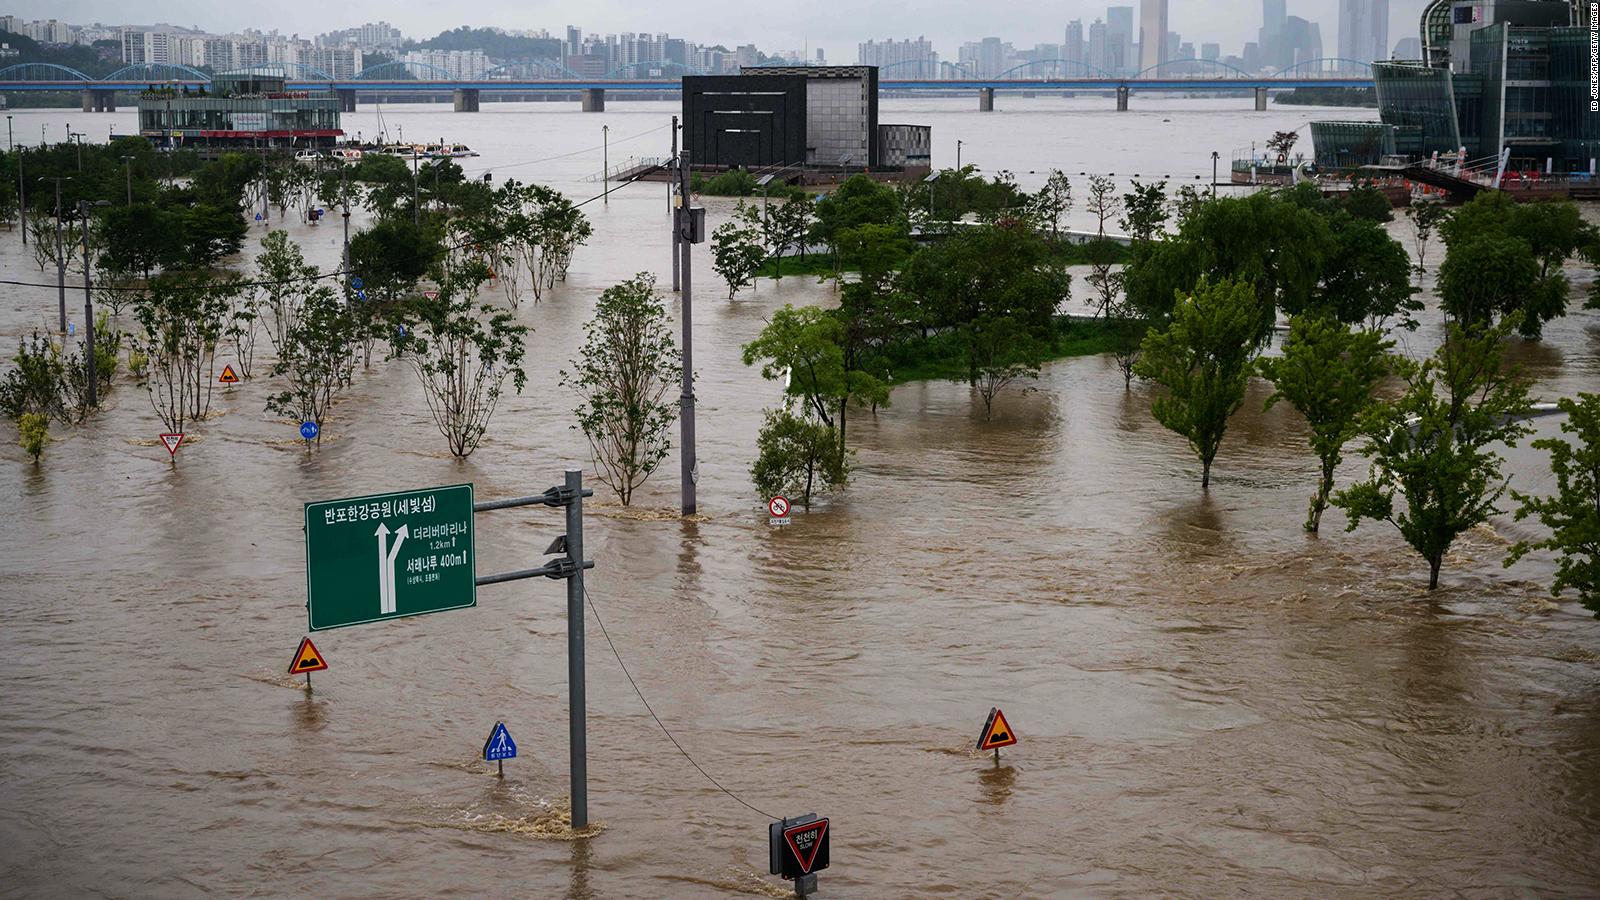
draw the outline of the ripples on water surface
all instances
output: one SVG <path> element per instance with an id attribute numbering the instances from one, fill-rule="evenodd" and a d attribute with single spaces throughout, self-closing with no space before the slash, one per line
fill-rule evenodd
<path id="1" fill-rule="evenodd" d="M 1422 591 L 1426 567 L 1378 527 L 1346 535 L 1336 512 L 1320 541 L 1298 532 L 1314 473 L 1299 420 L 1285 407 L 1261 414 L 1259 385 L 1231 428 L 1207 499 L 1188 451 L 1148 416 L 1149 389 L 1125 393 L 1109 358 L 1052 364 L 1034 395 L 1005 395 L 987 423 L 964 386 L 930 382 L 898 388 L 892 406 L 850 421 L 860 467 L 848 493 L 770 531 L 747 482 L 756 427 L 778 393 L 736 354 L 782 303 L 832 303 L 829 287 L 792 277 L 726 302 L 701 256 L 696 310 L 702 517 L 694 523 L 601 507 L 587 520 L 593 600 L 658 712 L 723 783 L 766 810 L 830 814 L 837 839 L 825 896 L 1593 895 L 1599 891 L 1600 631 L 1572 605 L 1548 603 L 1549 559 L 1498 566 L 1519 526 L 1504 517 L 1459 543 L 1437 597 Z M 705 784 L 654 728 L 592 626 L 589 649 L 591 808 L 600 836 L 567 841 L 564 592 L 543 580 L 483 589 L 477 609 L 319 635 L 330 665 L 309 697 L 282 671 L 304 628 L 302 501 L 470 479 L 484 498 L 543 489 L 587 457 L 556 381 L 599 289 L 642 269 L 667 277 L 663 188 L 639 184 L 587 208 L 597 227 L 564 288 L 518 315 L 533 327 L 529 390 L 504 402 L 485 446 L 466 464 L 446 456 L 409 371 L 394 364 L 360 376 L 310 456 L 291 445 L 292 427 L 262 414 L 263 381 L 226 392 L 174 467 L 154 440 L 159 427 L 140 390 L 120 382 L 104 416 L 50 446 L 37 470 L 8 445 L 0 478 L 7 505 L 0 698 L 0 893 L 170 896 L 511 894 L 578 897 L 783 895 L 765 873 L 764 821 Z M 1136 97 L 1134 113 L 1115 115 L 1109 99 L 1001 100 L 1002 112 L 980 118 L 965 101 L 886 101 L 886 119 L 933 123 L 941 161 L 962 137 L 965 161 L 1013 169 L 1031 187 L 1043 168 L 1209 176 L 1210 155 L 1328 112 Z M 467 115 L 407 106 L 384 109 L 389 127 L 468 143 L 484 153 L 468 170 L 545 181 L 587 198 L 599 153 L 516 166 L 598 145 L 601 123 L 620 139 L 664 125 L 668 105 L 615 103 L 604 116 L 533 103 Z M 1592 311 L 1555 322 L 1544 346 L 1518 348 L 1548 397 L 1600 386 L 1600 319 Z M 551 512 L 499 512 L 479 519 L 483 571 L 527 565 L 561 527 Z M 10 288 L 0 295 L 0 344 L 53 320 L 54 291 Z M 1001 704 L 1023 740 L 995 761 L 967 750 L 990 705 Z M 91 135 L 132 129 L 132 116 L 18 111 L 19 135 L 67 120 Z M 508 721 L 522 749 L 501 782 L 475 754 L 493 721 Z M 292 227 L 322 266 L 337 260 L 336 229 Z M 640 498 L 647 509 L 672 509 L 677 487 L 672 465 Z M 5 277 L 38 278 L 14 237 L 0 237 Z M 612 143 L 612 159 L 663 152 L 666 132 Z M 1511 454 L 1519 486 L 1548 485 L 1537 453 Z M 375 132 L 376 111 L 364 107 L 346 127 Z M 1407 341 L 1420 354 L 1438 339 L 1431 326 Z"/>

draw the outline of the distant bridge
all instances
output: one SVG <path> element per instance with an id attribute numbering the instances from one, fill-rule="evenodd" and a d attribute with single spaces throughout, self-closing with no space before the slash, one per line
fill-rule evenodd
<path id="1" fill-rule="evenodd" d="M 939 78 L 900 77 L 880 78 L 879 89 L 884 92 L 977 92 L 980 110 L 992 110 L 996 92 L 1115 92 L 1118 109 L 1125 109 L 1133 92 L 1253 92 L 1258 110 L 1266 108 L 1267 91 L 1303 88 L 1373 88 L 1370 65 L 1332 58 L 1308 61 L 1267 75 L 1246 73 L 1222 62 L 1187 60 L 1170 61 L 1135 74 L 1119 75 L 1074 61 L 1052 60 L 1019 65 L 995 77 L 977 77 L 958 66 L 941 65 Z M 670 64 L 624 66 L 605 77 L 586 78 L 553 63 L 532 63 L 501 66 L 477 78 L 458 79 L 435 67 L 397 61 L 364 70 L 349 78 L 335 78 L 307 66 L 268 66 L 256 68 L 285 73 L 287 90 L 334 93 L 343 99 L 345 110 L 354 110 L 357 93 L 452 95 L 459 111 L 478 111 L 481 93 L 582 94 L 585 109 L 603 110 L 605 92 L 680 93 L 683 75 L 695 73 Z M 97 79 L 69 67 L 38 62 L 0 68 L 0 92 L 75 91 L 83 93 L 85 110 L 114 110 L 116 93 L 135 93 L 157 86 L 195 90 L 210 85 L 209 76 L 188 66 L 153 64 L 129 66 Z M 888 66 L 880 75 L 904 66 Z"/>

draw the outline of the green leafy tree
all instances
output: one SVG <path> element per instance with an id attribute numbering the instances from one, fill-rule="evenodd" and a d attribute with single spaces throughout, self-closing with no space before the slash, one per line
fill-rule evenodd
<path id="1" fill-rule="evenodd" d="M 36 331 L 27 338 L 19 338 L 17 354 L 12 359 L 14 367 L 8 370 L 0 381 L 0 410 L 6 417 L 16 421 L 29 414 L 63 417 L 62 389 L 65 379 L 64 365 L 60 351 L 47 337 Z"/>
<path id="2" fill-rule="evenodd" d="M 766 411 L 757 439 L 757 456 L 751 467 L 751 478 L 758 492 L 765 497 L 780 495 L 798 499 L 809 510 L 813 495 L 823 486 L 842 485 L 848 478 L 848 455 L 840 447 L 831 428 L 816 419 L 784 409 Z"/>
<path id="3" fill-rule="evenodd" d="M 1448 215 L 1448 210 L 1442 202 L 1425 201 L 1415 201 L 1405 209 L 1407 217 L 1411 220 L 1413 228 L 1413 240 L 1416 251 L 1416 271 L 1420 277 L 1426 270 L 1426 257 L 1431 243 L 1441 224 Z"/>
<path id="4" fill-rule="evenodd" d="M 1498 327 L 1466 329 L 1453 323 L 1446 341 L 1432 359 L 1418 363 L 1401 359 L 1394 363 L 1407 388 L 1401 397 L 1376 403 L 1363 418 L 1361 431 L 1367 439 L 1363 452 L 1372 462 L 1367 479 L 1335 494 L 1332 501 L 1349 515 L 1348 531 L 1366 520 L 1390 522 L 1430 566 L 1429 589 L 1437 588 L 1442 560 L 1457 537 L 1500 511 L 1495 505 L 1508 487 L 1496 446 L 1513 446 L 1529 429 L 1519 420 L 1529 411 L 1528 386 L 1519 374 L 1503 366 L 1503 340 L 1515 323 L 1514 317 Z M 1397 493 L 1405 506 L 1397 507 Z"/>
<path id="5" fill-rule="evenodd" d="M 732 218 L 718 227 L 712 234 L 713 269 L 726 281 L 729 289 L 729 299 L 733 300 L 740 289 L 750 284 L 767 256 L 762 241 L 762 235 L 755 210 L 747 207 L 741 201 Z"/>
<path id="6" fill-rule="evenodd" d="M 1393 206 L 1386 194 L 1371 185 L 1357 185 L 1347 192 L 1340 202 L 1339 207 L 1351 216 L 1359 220 L 1380 224 L 1388 223 L 1393 220 Z"/>
<path id="7" fill-rule="evenodd" d="M 1170 217 L 1166 192 L 1167 182 L 1163 180 L 1152 184 L 1143 184 L 1136 179 L 1131 183 L 1131 191 L 1122 197 L 1121 206 L 1123 216 L 1119 222 L 1120 227 L 1136 242 L 1147 242 L 1155 240 L 1163 231 L 1166 223 Z"/>
<path id="8" fill-rule="evenodd" d="M 487 269 L 480 263 L 469 263 L 434 273 L 439 287 L 436 297 L 420 297 L 411 302 L 412 325 L 395 339 L 395 352 L 404 356 L 412 365 L 423 388 L 429 412 L 454 457 L 466 458 L 480 445 L 508 379 L 519 393 L 527 381 L 523 363 L 528 326 L 517 323 L 511 312 L 474 301 L 477 290 L 487 278 Z"/>
<path id="9" fill-rule="evenodd" d="M 1213 284 L 1203 281 L 1192 295 L 1178 298 L 1168 327 L 1150 331 L 1144 338 L 1141 357 L 1135 367 L 1136 373 L 1163 386 L 1167 391 L 1152 403 L 1152 412 L 1159 423 L 1186 438 L 1202 465 L 1202 489 L 1208 488 L 1212 465 L 1225 434 L 1228 420 L 1243 402 L 1254 352 L 1258 303 L 1250 284 L 1228 280 Z"/>
<path id="10" fill-rule="evenodd" d="M 1057 241 L 1061 230 L 1073 204 L 1072 185 L 1068 176 L 1059 169 L 1051 169 L 1043 187 L 1028 200 L 1028 211 L 1036 226 L 1048 233 L 1049 239 L 1053 242 Z"/>
<path id="11" fill-rule="evenodd" d="M 767 206 L 762 219 L 763 236 L 775 264 L 775 276 L 782 279 L 782 260 L 792 248 L 803 253 L 807 234 L 812 224 L 812 202 L 805 196 L 791 198 L 782 203 L 772 203 Z"/>
<path id="12" fill-rule="evenodd" d="M 1521 239 L 1497 234 L 1479 236 L 1455 244 L 1449 250 L 1438 274 L 1437 288 L 1444 311 L 1460 323 L 1469 327 L 1494 323 L 1500 315 L 1518 310 L 1525 298 L 1537 290 L 1538 265 L 1527 242 Z"/>
<path id="13" fill-rule="evenodd" d="M 1311 308 L 1287 310 L 1294 314 L 1311 311 L 1330 313 L 1342 323 L 1362 325 L 1370 329 L 1381 329 L 1392 319 L 1403 327 L 1414 329 L 1417 324 L 1414 315 L 1422 309 L 1422 303 L 1416 299 L 1411 280 L 1411 264 L 1404 248 L 1379 225 L 1371 221 L 1339 213 L 1329 219 L 1333 239 L 1326 253 L 1319 286 L 1310 299 Z"/>
<path id="14" fill-rule="evenodd" d="M 586 340 L 571 373 L 561 372 L 562 383 L 575 391 L 582 400 L 574 412 L 588 442 L 601 479 L 615 491 L 624 506 L 630 505 L 635 490 L 655 472 L 671 447 L 670 429 L 679 412 L 678 399 L 670 394 L 682 377 L 682 360 L 671 334 L 661 296 L 656 292 L 654 275 L 641 272 L 631 279 L 602 292 L 593 317 L 585 326 Z"/>
<path id="15" fill-rule="evenodd" d="M 1557 438 L 1535 440 L 1532 446 L 1549 452 L 1557 490 L 1553 497 L 1537 497 L 1511 491 L 1520 505 L 1515 515 L 1518 521 L 1534 516 L 1550 533 L 1549 537 L 1535 541 L 1520 541 L 1512 547 L 1505 563 L 1508 567 L 1534 549 L 1554 552 L 1560 557 L 1551 595 L 1558 596 L 1569 587 L 1576 590 L 1582 603 L 1600 619 L 1600 394 L 1582 393 L 1576 399 L 1562 398 L 1556 402 L 1569 418 L 1561 424 L 1562 431 L 1576 438 L 1576 444 Z"/>
<path id="16" fill-rule="evenodd" d="M 1376 331 L 1353 331 L 1349 326 L 1326 316 L 1310 314 L 1294 317 L 1281 357 L 1259 360 L 1260 372 L 1276 389 L 1266 402 L 1267 409 L 1285 399 L 1306 418 L 1310 431 L 1310 444 L 1320 463 L 1320 478 L 1311 500 L 1304 530 L 1316 534 L 1331 494 L 1344 446 L 1359 433 L 1360 420 L 1372 403 L 1374 389 L 1388 371 L 1388 351 L 1392 345 Z"/>
<path id="17" fill-rule="evenodd" d="M 179 251 L 173 245 L 181 227 L 172 214 L 151 203 L 142 203 L 131 206 L 114 206 L 103 210 L 99 217 L 95 246 L 101 249 L 99 260 L 101 266 L 116 274 L 140 273 L 148 280 L 153 269 Z"/>
<path id="18" fill-rule="evenodd" d="M 357 321 L 351 309 L 330 285 L 316 285 L 305 293 L 288 328 L 270 374 L 285 381 L 287 390 L 270 395 L 266 403 L 267 411 L 290 417 L 300 422 L 314 422 L 317 426 L 316 442 L 320 445 L 327 416 L 336 396 L 350 384 L 358 332 Z"/>
<path id="19" fill-rule="evenodd" d="M 1447 247 L 1446 260 L 1440 271 L 1439 291 L 1447 312 L 1468 324 L 1516 313 L 1522 335 L 1533 340 L 1541 336 L 1544 323 L 1566 313 L 1570 284 L 1563 270 L 1564 263 L 1595 238 L 1595 230 L 1584 222 L 1575 204 L 1569 201 L 1548 201 L 1519 204 L 1502 192 L 1484 192 L 1457 210 L 1439 227 Z"/>
<path id="20" fill-rule="evenodd" d="M 1267 148 L 1275 154 L 1282 162 L 1287 162 L 1299 137 L 1298 133 L 1294 131 L 1276 131 L 1266 142 Z"/>
<path id="21" fill-rule="evenodd" d="M 818 200 L 814 206 L 815 221 L 811 229 L 811 239 L 836 249 L 838 236 L 843 230 L 868 224 L 891 225 L 905 222 L 898 194 L 892 187 L 876 182 L 864 175 L 858 174 L 848 179 L 830 194 Z"/>
<path id="22" fill-rule="evenodd" d="M 787 305 L 776 312 L 757 338 L 742 349 L 745 365 L 762 362 L 761 375 L 768 380 L 788 379 L 787 393 L 801 403 L 804 410 L 836 432 L 841 453 L 846 446 L 846 423 L 849 407 L 887 403 L 889 390 L 881 380 L 866 371 L 847 366 L 845 353 L 846 329 L 840 318 L 829 311 L 813 307 L 796 308 Z"/>
<path id="23" fill-rule="evenodd" d="M 990 319 L 981 319 L 966 325 L 958 333 L 966 354 L 978 362 L 976 379 L 968 382 L 984 404 L 985 420 L 992 418 L 993 403 L 998 394 L 1009 386 L 1020 381 L 1037 379 L 1047 355 L 1046 345 L 1026 328 L 1007 316 Z"/>
<path id="24" fill-rule="evenodd" d="M 185 423 L 207 418 L 216 380 L 215 351 L 224 333 L 231 297 L 240 290 L 237 277 L 218 277 L 204 271 L 166 272 L 152 279 L 146 292 L 135 301 L 134 312 L 141 329 L 132 346 L 149 359 L 146 385 L 154 409 L 169 432 L 183 432 Z"/>

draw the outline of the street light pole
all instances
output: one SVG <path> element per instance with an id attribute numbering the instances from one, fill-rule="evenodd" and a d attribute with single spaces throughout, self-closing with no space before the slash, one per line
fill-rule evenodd
<path id="1" fill-rule="evenodd" d="M 679 208 L 685 204 L 681 198 L 674 204 L 677 177 L 669 182 L 669 211 L 672 218 L 672 290 L 677 293 L 680 289 L 680 250 L 681 236 L 678 224 Z M 678 157 L 678 118 L 675 114 L 672 118 L 672 148 L 671 159 L 676 161 Z"/>
<path id="2" fill-rule="evenodd" d="M 127 205 L 131 207 L 132 203 L 131 184 L 131 162 L 133 158 L 130 154 L 122 157 L 125 164 L 126 187 L 127 195 Z"/>
<path id="3" fill-rule="evenodd" d="M 959 174 L 962 168 L 961 158 L 962 160 L 962 147 L 964 142 L 961 140 L 957 140 L 957 164 L 956 169 Z"/>
<path id="4" fill-rule="evenodd" d="M 95 327 L 92 300 L 89 255 L 89 205 L 87 201 L 80 199 L 78 205 L 82 242 L 82 256 L 84 267 L 84 303 L 88 406 L 92 408 L 97 406 L 97 367 L 95 353 Z"/>
<path id="5" fill-rule="evenodd" d="M 411 152 L 411 158 L 413 165 L 414 196 L 413 200 L 414 226 L 420 226 L 420 205 L 418 181 L 418 158 L 414 147 Z"/>
<path id="6" fill-rule="evenodd" d="M 28 225 L 26 207 L 25 184 L 23 169 L 23 161 L 24 153 L 19 144 L 16 151 L 17 156 L 19 204 L 19 224 L 22 235 L 22 243 L 26 247 Z M 7 114 L 8 134 L 8 149 L 12 143 L 12 122 L 13 116 Z"/>
<path id="7" fill-rule="evenodd" d="M 686 149 L 679 156 L 679 187 L 681 202 L 675 221 L 676 230 L 679 235 L 682 273 L 681 296 L 683 344 L 682 353 L 682 390 L 680 401 L 681 447 L 680 453 L 682 512 L 685 516 L 696 513 L 696 493 L 697 463 L 695 445 L 695 400 L 693 386 L 692 347 L 692 256 L 693 244 L 687 231 L 692 225 L 692 216 L 689 204 L 690 154 Z"/>
<path id="8" fill-rule="evenodd" d="M 1215 198 L 1217 193 L 1218 175 L 1218 163 L 1220 155 L 1218 151 L 1212 151 L 1213 167 L 1212 197 Z"/>
<path id="9" fill-rule="evenodd" d="M 61 194 L 61 181 L 68 180 L 68 176 L 52 176 L 39 179 L 43 181 L 55 181 L 56 251 L 58 267 L 59 314 L 59 331 L 64 334 L 67 330 L 66 311 L 64 239 L 62 225 Z"/>
<path id="10" fill-rule="evenodd" d="M 602 125 L 603 139 L 603 205 L 609 205 L 609 174 L 608 151 L 608 135 L 609 125 Z"/>

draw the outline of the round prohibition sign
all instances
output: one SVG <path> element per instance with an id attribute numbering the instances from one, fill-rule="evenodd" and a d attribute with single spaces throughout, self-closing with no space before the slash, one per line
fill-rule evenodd
<path id="1" fill-rule="evenodd" d="M 783 518 L 788 515 L 790 508 L 789 501 L 784 497 L 780 495 L 772 498 L 769 502 L 768 510 L 774 518 Z"/>

